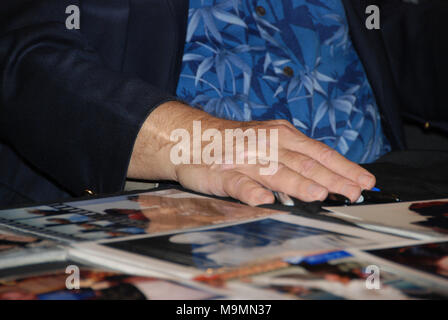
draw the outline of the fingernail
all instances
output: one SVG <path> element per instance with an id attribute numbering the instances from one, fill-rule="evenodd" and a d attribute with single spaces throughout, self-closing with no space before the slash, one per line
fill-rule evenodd
<path id="1" fill-rule="evenodd" d="M 322 199 L 326 195 L 327 191 L 325 188 L 319 185 L 315 184 L 311 184 L 307 189 L 309 194 L 314 198 L 318 199 Z"/>
<path id="2" fill-rule="evenodd" d="M 347 184 L 342 188 L 341 193 L 349 198 L 352 202 L 356 201 L 359 197 L 361 191 L 359 186 L 358 186 L 351 184 Z"/>
<path id="3" fill-rule="evenodd" d="M 295 205 L 293 200 L 285 193 L 281 192 L 277 192 L 276 194 L 275 192 L 276 198 L 277 196 L 279 202 L 283 205 L 288 206 L 293 206 Z"/>
<path id="4" fill-rule="evenodd" d="M 368 189 L 369 189 L 374 186 L 375 180 L 375 179 L 373 176 L 364 174 L 358 178 L 358 182 L 363 188 Z"/>

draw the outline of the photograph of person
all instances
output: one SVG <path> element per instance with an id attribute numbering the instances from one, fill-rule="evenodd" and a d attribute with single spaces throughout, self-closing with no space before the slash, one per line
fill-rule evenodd
<path id="1" fill-rule="evenodd" d="M 446 299 L 447 295 L 433 291 L 430 283 L 424 283 L 411 279 L 402 277 L 400 271 L 381 267 L 380 290 L 369 290 L 366 286 L 366 279 L 371 274 L 366 272 L 366 267 L 375 263 L 349 255 L 334 257 L 330 252 L 327 259 L 321 259 L 326 254 L 320 254 L 318 259 L 314 261 L 312 256 L 304 259 L 288 268 L 252 277 L 247 280 L 248 282 L 261 287 L 280 291 L 304 299 L 359 299 L 363 300 L 376 299 L 396 300 L 400 299 Z"/>
<path id="2" fill-rule="evenodd" d="M 216 227 L 205 230 L 178 233 L 173 235 L 164 235 L 152 237 L 110 242 L 103 244 L 106 246 L 131 252 L 137 254 L 203 270 L 211 268 L 233 267 L 252 262 L 282 256 L 287 256 L 289 252 L 303 253 L 340 248 L 365 246 L 373 244 L 374 240 L 331 231 L 323 229 L 279 221 L 269 218 L 256 221 L 221 227 Z"/>
<path id="3" fill-rule="evenodd" d="M 81 238 L 93 240 L 126 236 L 126 235 L 149 234 L 239 221 L 245 221 L 278 214 L 286 214 L 283 212 L 267 209 L 248 207 L 238 203 L 197 196 L 180 191 L 162 192 L 149 193 L 132 196 L 118 197 L 114 199 L 98 199 L 92 203 L 78 202 L 68 203 L 71 205 L 63 210 L 27 209 L 27 212 L 37 213 L 35 217 L 21 220 L 24 224 L 35 227 L 46 228 L 69 235 Z"/>
<path id="4" fill-rule="evenodd" d="M 39 243 L 41 240 L 38 239 L 34 237 L 28 236 L 11 234 L 11 233 L 0 230 L 0 254 L 7 251 L 15 249 L 26 248 L 30 246 L 31 245 Z"/>
<path id="5" fill-rule="evenodd" d="M 15 220 L 30 219 L 42 217 L 46 216 L 57 215 L 63 213 L 56 209 L 49 206 L 39 206 L 35 207 L 25 208 L 20 209 L 0 210 L 0 218 L 11 220 Z"/>
<path id="6" fill-rule="evenodd" d="M 401 247 L 386 249 L 371 250 L 367 252 L 385 259 L 432 274 L 445 278 L 448 278 L 448 242 L 439 242 L 435 243 L 432 243 L 420 245 Z"/>
<path id="7" fill-rule="evenodd" d="M 157 300 L 170 298 L 175 299 L 210 299 L 218 297 L 215 293 L 198 289 L 175 282 L 154 278 L 134 276 L 107 271 L 84 268 L 80 270 L 80 288 L 72 290 L 67 289 L 66 284 L 67 275 L 64 270 L 50 272 L 28 276 L 16 279 L 0 280 L 0 300 L 118 300 L 149 300 L 153 299 Z"/>
<path id="8" fill-rule="evenodd" d="M 441 233 L 448 234 L 448 201 L 429 201 L 431 202 L 413 203 L 408 209 L 418 214 L 427 218 L 427 220 L 425 221 L 416 222 L 415 224 L 421 225 L 427 227 L 429 227 L 435 231 Z"/>

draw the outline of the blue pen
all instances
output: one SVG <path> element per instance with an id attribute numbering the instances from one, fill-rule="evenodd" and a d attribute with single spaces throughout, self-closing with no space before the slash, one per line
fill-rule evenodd
<path id="1" fill-rule="evenodd" d="M 363 203 L 365 199 L 363 195 L 361 194 L 357 201 L 354 203 L 358 204 Z M 381 189 L 377 188 L 378 187 L 374 187 L 369 191 L 380 192 L 381 192 Z"/>
<path id="2" fill-rule="evenodd" d="M 400 197 L 395 194 L 390 193 L 382 192 L 377 188 L 374 188 L 378 190 L 364 190 L 362 193 L 362 197 L 364 201 L 367 201 L 371 203 L 384 203 L 401 202 Z"/>

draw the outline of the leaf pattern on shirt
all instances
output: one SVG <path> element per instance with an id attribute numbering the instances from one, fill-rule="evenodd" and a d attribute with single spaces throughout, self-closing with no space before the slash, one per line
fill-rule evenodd
<path id="1" fill-rule="evenodd" d="M 373 93 L 362 65 L 350 39 L 348 25 L 341 0 L 258 0 L 190 0 L 189 18 L 183 63 L 177 94 L 191 104 L 221 118 L 245 121 L 252 120 L 287 119 L 306 135 L 329 145 L 350 159 L 357 162 L 372 162 L 391 149 L 382 131 L 380 117 Z M 260 14 L 256 6 L 263 6 L 265 14 Z"/>

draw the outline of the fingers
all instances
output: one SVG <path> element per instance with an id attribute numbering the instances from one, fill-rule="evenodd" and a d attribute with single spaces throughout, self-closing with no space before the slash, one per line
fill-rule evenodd
<path id="1" fill-rule="evenodd" d="M 278 129 L 278 161 L 270 161 L 278 165 L 278 170 L 266 175 L 260 174 L 261 166 L 256 164 L 232 165 L 185 165 L 176 175 L 180 183 L 186 187 L 200 192 L 223 196 L 229 196 L 240 200 L 251 205 L 257 205 L 274 202 L 273 193 L 265 189 L 283 192 L 304 201 L 324 200 L 330 192 L 342 194 L 354 202 L 359 198 L 362 189 L 370 189 L 375 186 L 376 181 L 374 176 L 355 163 L 350 161 L 334 150 L 324 144 L 307 137 L 286 121 L 277 120 L 264 123 L 248 123 L 246 127 Z"/>
<path id="2" fill-rule="evenodd" d="M 304 201 L 309 202 L 318 200 L 322 201 L 328 196 L 328 190 L 318 183 L 301 175 L 288 167 L 280 163 L 277 163 L 278 168 L 274 175 L 260 175 L 260 166 L 252 165 L 238 167 L 240 171 L 267 188 L 274 191 L 280 191 Z"/>
<path id="3" fill-rule="evenodd" d="M 290 136 L 290 139 L 283 139 L 285 146 L 292 151 L 299 152 L 309 157 L 318 161 L 322 165 L 335 173 L 352 181 L 359 185 L 363 189 L 369 190 L 375 186 L 376 180 L 374 176 L 366 170 L 357 164 L 345 158 L 335 150 L 322 143 L 307 137 L 298 132 L 294 137 Z"/>
<path id="4" fill-rule="evenodd" d="M 324 166 L 316 160 L 289 150 L 283 150 L 279 156 L 283 163 L 303 176 L 316 182 L 328 189 L 329 192 L 341 194 L 345 196 L 354 202 L 358 199 L 361 193 L 361 189 L 359 185 L 348 179 L 336 173 Z"/>
<path id="5" fill-rule="evenodd" d="M 218 166 L 212 168 L 201 166 L 184 166 L 177 174 L 180 182 L 184 187 L 201 192 L 221 196 L 229 196 L 239 200 L 252 206 L 273 203 L 275 200 L 274 195 L 248 176 L 235 170 L 223 170 Z"/>
<path id="6" fill-rule="evenodd" d="M 236 171 L 227 171 L 222 173 L 222 186 L 225 193 L 234 198 L 241 200 L 241 201 L 253 206 L 264 204 L 273 203 L 275 199 L 272 193 L 264 188 L 259 184 L 246 175 Z"/>

